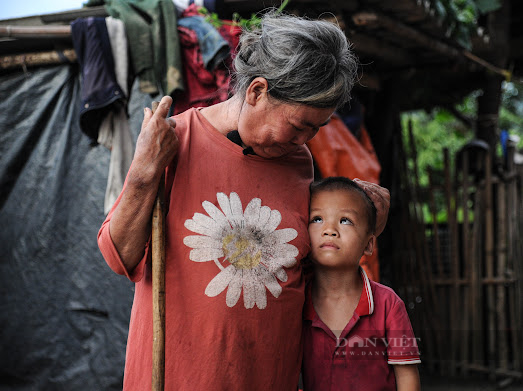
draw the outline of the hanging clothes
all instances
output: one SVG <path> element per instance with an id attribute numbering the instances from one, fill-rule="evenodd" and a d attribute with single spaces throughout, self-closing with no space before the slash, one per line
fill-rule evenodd
<path id="1" fill-rule="evenodd" d="M 197 8 L 194 4 L 188 7 L 180 19 L 178 28 L 183 60 L 183 73 L 186 86 L 186 90 L 177 92 L 174 98 L 174 115 L 181 113 L 192 107 L 206 107 L 223 101 L 229 98 L 231 74 L 229 70 L 232 66 L 232 61 L 241 31 L 238 26 L 223 26 L 218 30 L 199 16 Z"/>
<path id="2" fill-rule="evenodd" d="M 151 95 L 156 95 L 160 93 L 164 95 L 173 95 L 175 91 L 183 90 L 182 62 L 180 54 L 180 47 L 177 29 L 177 16 L 175 7 L 172 0 L 106 0 L 105 8 L 109 15 L 122 20 L 125 24 L 133 68 L 139 79 L 140 90 Z"/>
<path id="3" fill-rule="evenodd" d="M 127 103 L 129 96 L 128 92 L 130 85 L 128 58 L 127 41 L 124 23 L 120 20 L 108 16 L 106 23 L 114 59 L 116 77 L 119 85 L 124 93 L 126 98 L 125 105 L 119 105 L 114 111 L 110 111 L 101 123 L 98 138 L 98 143 L 111 150 L 111 155 L 104 204 L 104 214 L 108 213 L 122 190 L 125 179 L 133 158 L 134 150 L 134 145 L 127 114 Z"/>
<path id="4" fill-rule="evenodd" d="M 188 16 L 179 19 L 178 26 L 182 26 L 195 32 L 197 36 L 199 48 L 204 66 L 207 70 L 212 71 L 230 56 L 230 48 L 228 43 L 213 26 L 209 23 L 201 16 Z"/>
<path id="5" fill-rule="evenodd" d="M 125 27 L 122 20 L 110 18 L 94 18 L 78 19 L 72 23 L 73 43 L 78 54 L 82 77 L 82 89 L 83 105 L 80 117 L 80 124 L 85 133 L 91 137 L 92 141 L 100 144 L 111 150 L 111 155 L 103 210 L 107 214 L 121 192 L 126 175 L 131 163 L 134 150 L 134 146 L 127 115 L 127 95 L 129 90 L 128 57 Z"/>
<path id="6" fill-rule="evenodd" d="M 97 143 L 99 128 L 105 116 L 125 99 L 125 95 L 116 80 L 114 61 L 108 33 L 104 18 L 90 17 L 76 20 L 71 23 L 71 29 L 73 44 L 81 70 L 82 79 L 81 88 L 82 105 L 80 112 L 80 126 L 83 132 L 91 138 L 93 145 Z"/>
<path id="7" fill-rule="evenodd" d="M 360 137 L 356 138 L 339 116 L 335 114 L 329 123 L 321 128 L 315 137 L 307 143 L 322 177 L 333 176 L 343 176 L 352 179 L 356 178 L 378 184 L 381 167 L 365 127 L 361 123 L 359 131 Z M 377 246 L 372 256 L 362 256 L 360 263 L 369 277 L 374 281 L 379 282 L 379 265 Z"/>
<path id="8" fill-rule="evenodd" d="M 129 92 L 132 82 L 132 75 L 129 71 L 129 57 L 128 44 L 125 27 L 124 23 L 120 20 L 109 16 L 105 18 L 108 33 L 112 51 L 114 62 L 114 66 L 116 78 L 118 84 L 122 90 L 127 100 L 129 99 Z"/>

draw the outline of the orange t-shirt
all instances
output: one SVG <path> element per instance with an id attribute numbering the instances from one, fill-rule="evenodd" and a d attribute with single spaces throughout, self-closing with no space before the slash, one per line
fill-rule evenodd
<path id="1" fill-rule="evenodd" d="M 309 199 L 308 187 L 313 175 L 311 155 L 305 146 L 292 156 L 269 160 L 252 155 L 243 156 L 242 148 L 221 135 L 195 108 L 176 116 L 176 131 L 180 140 L 180 148 L 177 156 L 166 172 L 166 199 L 169 205 L 166 221 L 166 347 L 165 390 L 293 390 L 297 388 L 301 362 L 302 311 L 304 300 L 304 285 L 299 262 L 310 250 L 307 231 Z M 115 272 L 125 275 L 136 283 L 135 294 L 129 329 L 123 390 L 149 390 L 151 385 L 152 349 L 152 318 L 151 273 L 147 249 L 144 258 L 130 275 L 125 269 L 108 233 L 112 210 L 99 231 L 99 246 L 108 264 Z"/>

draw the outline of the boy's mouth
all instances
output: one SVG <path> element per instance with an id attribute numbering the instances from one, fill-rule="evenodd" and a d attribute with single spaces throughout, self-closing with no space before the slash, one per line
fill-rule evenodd
<path id="1" fill-rule="evenodd" d="M 338 250 L 340 248 L 335 244 L 332 242 L 326 242 L 322 244 L 321 243 L 320 248 L 324 248 L 329 249 L 329 248 Z"/>

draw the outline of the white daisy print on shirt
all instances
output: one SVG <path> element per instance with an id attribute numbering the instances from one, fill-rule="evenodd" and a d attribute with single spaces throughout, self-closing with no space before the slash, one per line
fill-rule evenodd
<path id="1" fill-rule="evenodd" d="M 198 262 L 214 261 L 220 271 L 209 283 L 204 291 L 208 297 L 215 297 L 227 288 L 226 303 L 230 308 L 236 305 L 243 291 L 244 307 L 250 309 L 255 305 L 260 309 L 266 308 L 267 304 L 266 288 L 277 299 L 283 290 L 277 279 L 283 282 L 287 281 L 287 275 L 284 267 L 295 266 L 298 249 L 287 242 L 297 237 L 297 231 L 291 228 L 277 229 L 281 221 L 280 211 L 261 205 L 260 198 L 253 198 L 243 211 L 239 195 L 232 191 L 229 198 L 225 193 L 217 193 L 219 208 L 209 201 L 204 201 L 202 205 L 207 214 L 195 213 L 193 218 L 185 220 L 185 228 L 200 235 L 187 235 L 182 242 L 192 249 L 189 256 L 191 261 Z"/>

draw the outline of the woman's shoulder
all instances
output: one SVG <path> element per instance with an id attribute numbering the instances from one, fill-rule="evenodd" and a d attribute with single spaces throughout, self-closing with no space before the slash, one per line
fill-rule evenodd
<path id="1" fill-rule="evenodd" d="M 196 130 L 209 128 L 208 129 L 216 130 L 213 126 L 208 120 L 201 112 L 202 108 L 193 107 L 172 117 L 176 120 L 176 130 L 179 135 L 190 132 Z"/>

